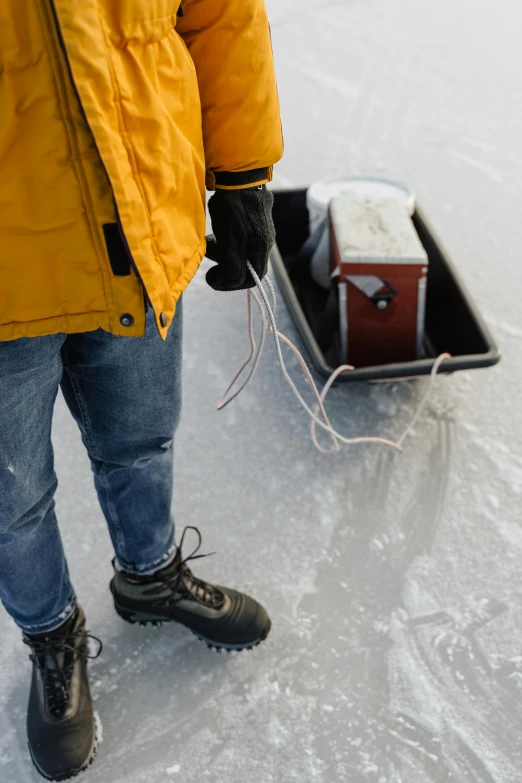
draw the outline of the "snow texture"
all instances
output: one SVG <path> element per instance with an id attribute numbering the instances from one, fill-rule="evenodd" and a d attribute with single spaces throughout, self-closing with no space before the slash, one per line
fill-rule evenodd
<path id="1" fill-rule="evenodd" d="M 519 414 L 522 362 L 520 198 L 522 194 L 522 105 L 520 95 L 522 5 L 514 0 L 438 0 L 269 0 L 287 153 L 276 171 L 275 186 L 303 185 L 323 176 L 377 174 L 407 182 L 439 232 L 503 349 L 499 367 L 442 378 L 402 457 L 375 446 L 348 448 L 328 458 L 312 450 L 307 423 L 279 372 L 269 344 L 255 382 L 235 404 L 218 414 L 215 406 L 246 351 L 244 296 L 215 294 L 199 274 L 186 296 L 185 405 L 177 446 L 176 514 L 179 526 L 195 523 L 204 531 L 205 549 L 219 554 L 197 565 L 203 576 L 249 590 L 264 601 L 273 617 L 273 631 L 265 644 L 246 654 L 219 657 L 177 626 L 153 630 L 125 625 L 113 613 L 108 588 L 111 548 L 78 432 L 62 402 L 57 407 L 54 432 L 59 483 L 58 510 L 72 573 L 92 631 L 106 642 L 103 654 L 90 668 L 95 709 L 103 721 L 104 737 L 94 764 L 80 779 L 84 783 L 245 783 L 513 783 L 521 780 L 522 668 L 521 556 L 522 418 Z M 4 783 L 36 783 L 39 779 L 30 762 L 23 733 L 30 668 L 16 628 L 0 610 L 0 780 Z M 333 424 L 350 434 L 399 434 L 421 398 L 423 383 L 334 388 L 328 402 Z M 289 317 L 281 307 L 281 330 L 296 338 Z"/>

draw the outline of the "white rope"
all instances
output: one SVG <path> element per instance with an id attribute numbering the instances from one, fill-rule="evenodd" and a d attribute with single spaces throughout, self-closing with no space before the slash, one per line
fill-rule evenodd
<path id="1" fill-rule="evenodd" d="M 413 429 L 428 400 L 433 388 L 437 374 L 444 360 L 451 357 L 451 354 L 447 353 L 442 353 L 436 360 L 431 371 L 430 382 L 424 396 L 415 413 L 412 419 L 396 443 L 400 446 Z"/>
<path id="2" fill-rule="evenodd" d="M 322 453 L 329 453 L 340 450 L 339 441 L 346 444 L 369 443 L 380 443 L 402 452 L 402 444 L 415 425 L 432 391 L 436 376 L 443 362 L 451 354 L 444 353 L 439 356 L 433 366 L 430 383 L 426 392 L 409 424 L 397 442 L 379 437 L 366 436 L 346 438 L 332 427 L 324 407 L 325 398 L 334 382 L 342 373 L 354 370 L 351 365 L 342 365 L 333 372 L 320 393 L 301 354 L 295 345 L 284 335 L 278 331 L 275 316 L 277 302 L 274 287 L 268 276 L 264 278 L 272 300 L 271 304 L 259 278 L 251 264 L 247 262 L 249 270 L 257 286 L 257 292 L 250 289 L 247 293 L 248 299 L 248 330 L 251 349 L 249 356 L 237 373 L 219 403 L 218 409 L 221 409 L 238 396 L 254 376 L 258 366 L 266 335 L 266 323 L 265 310 L 268 317 L 270 330 L 273 335 L 279 363 L 283 374 L 294 395 L 311 419 L 311 436 L 315 447 Z M 281 342 L 288 346 L 296 356 L 315 397 L 318 405 L 313 412 L 299 392 L 286 367 L 281 348 Z M 261 334 L 259 346 L 256 352 L 252 323 L 251 296 L 256 301 L 261 317 Z M 317 439 L 317 425 L 326 431 L 332 440 L 333 448 L 327 449 L 320 445 Z M 253 365 L 246 379 L 237 391 L 227 399 L 228 394 L 253 358 Z M 318 413 L 323 417 L 319 419 Z"/>
<path id="3" fill-rule="evenodd" d="M 250 345 L 250 352 L 248 357 L 238 371 L 218 404 L 218 410 L 223 409 L 242 392 L 255 375 L 261 356 L 265 341 L 267 324 L 265 315 L 262 304 L 256 292 L 248 290 L 247 295 L 248 319 L 248 330 Z M 253 327 L 251 301 L 253 297 L 259 309 L 261 321 L 261 334 L 258 348 L 256 353 L 256 348 Z M 253 359 L 253 364 L 246 379 L 236 392 L 229 397 L 229 393 L 245 369 Z"/>
<path id="4" fill-rule="evenodd" d="M 343 436 L 332 428 L 330 424 L 320 420 L 317 415 L 313 412 L 302 397 L 289 374 L 284 361 L 280 345 L 280 338 L 284 338 L 285 342 L 289 343 L 290 341 L 278 332 L 274 316 L 267 297 L 260 280 L 252 266 L 248 263 L 249 269 L 255 281 L 266 308 L 272 332 L 281 369 L 286 380 L 297 399 L 308 414 L 316 424 L 343 443 L 350 444 L 364 442 L 378 442 L 396 449 L 403 451 L 396 443 L 379 437 L 347 438 Z M 314 382 L 310 374 L 309 378 L 318 400 L 323 404 Z M 302 367 L 306 366 L 301 356 Z M 295 352 L 300 354 L 294 345 Z"/>

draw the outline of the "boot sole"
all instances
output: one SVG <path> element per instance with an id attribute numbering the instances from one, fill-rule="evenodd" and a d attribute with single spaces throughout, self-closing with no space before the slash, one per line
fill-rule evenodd
<path id="1" fill-rule="evenodd" d="M 257 646 L 267 638 L 271 628 L 271 621 L 269 620 L 267 625 L 259 638 L 251 642 L 239 644 L 226 644 L 221 642 L 217 642 L 205 637 L 179 621 L 172 618 L 162 617 L 141 612 L 130 612 L 121 608 L 115 603 L 114 605 L 117 613 L 123 620 L 131 624 L 138 624 L 142 626 L 150 626 L 159 627 L 166 623 L 176 623 L 186 628 L 201 641 L 206 644 L 208 648 L 219 652 L 223 651 L 228 652 L 237 652 L 245 650 L 250 650 Z"/>
<path id="2" fill-rule="evenodd" d="M 32 762 L 34 766 L 40 775 L 47 780 L 52 781 L 63 781 L 75 777 L 85 771 L 94 761 L 98 748 L 98 740 L 96 722 L 94 723 L 95 729 L 92 748 L 91 746 L 88 758 L 80 768 L 55 776 L 51 776 L 42 769 L 34 757 L 30 746 L 28 746 Z"/>

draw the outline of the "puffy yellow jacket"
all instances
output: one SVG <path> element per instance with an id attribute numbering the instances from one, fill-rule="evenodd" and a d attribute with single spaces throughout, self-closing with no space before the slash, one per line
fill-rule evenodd
<path id="1" fill-rule="evenodd" d="M 269 30 L 264 0 L 185 0 L 179 10 L 179 0 L 0 0 L 0 340 L 101 328 L 117 334 L 138 336 L 144 334 L 144 295 L 152 305 L 161 334 L 165 337 L 175 311 L 176 301 L 196 271 L 205 250 L 205 187 L 233 187 L 267 181 L 283 150 Z"/>

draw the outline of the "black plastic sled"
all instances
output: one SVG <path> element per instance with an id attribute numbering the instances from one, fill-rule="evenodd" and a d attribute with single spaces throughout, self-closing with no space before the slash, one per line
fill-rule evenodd
<path id="1" fill-rule="evenodd" d="M 336 382 L 381 381 L 411 378 L 430 374 L 437 357 L 446 351 L 452 356 L 441 364 L 439 372 L 444 373 L 494 366 L 500 359 L 500 353 L 490 333 L 460 277 L 421 210 L 417 207 L 411 219 L 429 258 L 425 328 L 424 358 L 413 361 L 358 368 L 340 376 Z M 273 215 L 277 233 L 277 244 L 271 252 L 271 261 L 277 282 L 289 311 L 314 367 L 321 376 L 329 377 L 339 363 L 331 339 L 326 345 L 322 333 L 325 309 L 329 293 L 314 282 L 309 272 L 309 264 L 296 262 L 299 252 L 309 235 L 309 217 L 306 202 L 306 189 L 273 191 L 275 199 Z"/>

